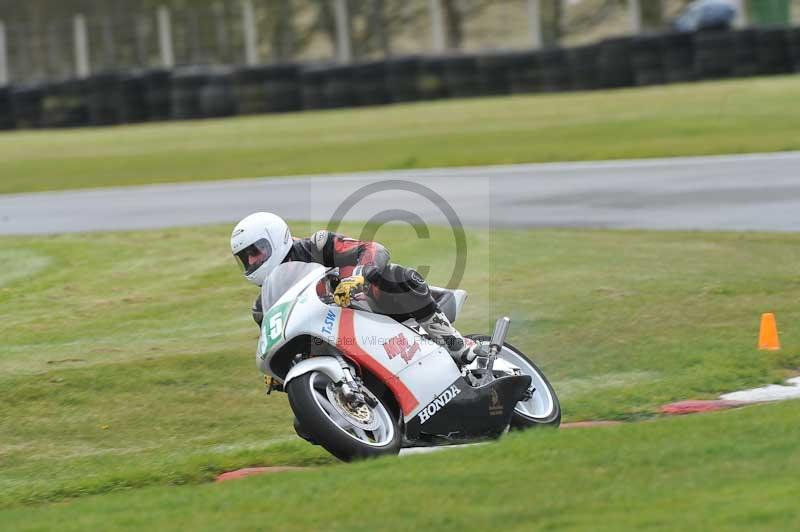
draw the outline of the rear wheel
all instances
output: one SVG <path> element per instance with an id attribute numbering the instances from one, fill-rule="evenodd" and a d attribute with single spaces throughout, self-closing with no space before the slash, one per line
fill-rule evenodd
<path id="1" fill-rule="evenodd" d="M 344 400 L 332 380 L 326 375 L 320 372 L 312 371 L 296 378 L 289 383 L 287 390 L 291 407 L 304 432 L 336 457 L 344 461 L 398 454 L 400 449 L 401 437 L 397 421 L 386 404 L 368 390 L 364 390 L 376 403 L 374 407 L 364 404 L 354 407 Z"/>
<path id="2" fill-rule="evenodd" d="M 531 377 L 533 390 L 530 399 L 518 402 L 513 413 L 511 425 L 513 429 L 525 429 L 535 427 L 547 426 L 556 428 L 560 426 L 561 416 L 560 404 L 555 392 L 544 374 L 535 363 L 521 352 L 506 342 L 497 357 L 520 369 L 523 374 Z M 469 338 L 482 343 L 487 350 L 490 336 L 482 335 L 468 335 Z"/>

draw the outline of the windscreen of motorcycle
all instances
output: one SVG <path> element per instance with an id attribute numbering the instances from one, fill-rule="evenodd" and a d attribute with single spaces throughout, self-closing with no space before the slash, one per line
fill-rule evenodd
<path id="1" fill-rule="evenodd" d="M 273 270 L 267 278 L 262 286 L 262 307 L 265 311 L 271 308 L 284 294 L 305 277 L 316 270 L 325 268 L 321 265 L 316 263 L 296 262 L 292 261 L 281 264 Z"/>

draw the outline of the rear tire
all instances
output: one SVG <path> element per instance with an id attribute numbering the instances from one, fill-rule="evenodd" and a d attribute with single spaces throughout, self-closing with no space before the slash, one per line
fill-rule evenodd
<path id="1" fill-rule="evenodd" d="M 533 415 L 521 405 L 514 409 L 511 422 L 511 428 L 515 430 L 523 430 L 535 427 L 546 427 L 559 428 L 561 420 L 561 412 L 560 403 L 554 390 L 548 379 L 535 363 L 517 349 L 508 343 L 504 343 L 500 357 L 521 368 L 523 374 L 530 375 L 534 380 L 534 387 L 539 380 L 539 387 L 543 384 L 546 389 L 545 392 L 552 402 L 552 408 L 540 415 Z M 489 342 L 492 337 L 485 335 L 467 335 L 467 337 L 478 342 Z M 541 393 L 540 389 L 533 393 Z"/>
<path id="2" fill-rule="evenodd" d="M 347 462 L 360 459 L 371 458 L 386 455 L 398 455 L 401 444 L 401 434 L 396 420 L 390 408 L 379 397 L 375 409 L 365 405 L 380 424 L 380 428 L 373 431 L 352 428 L 356 425 L 348 422 L 348 418 L 339 413 L 325 397 L 325 389 L 331 382 L 329 378 L 320 372 L 311 371 L 294 379 L 288 385 L 287 392 L 291 407 L 303 430 L 309 437 L 339 459 Z M 332 412 L 326 411 L 324 404 L 330 409 L 334 408 Z"/>

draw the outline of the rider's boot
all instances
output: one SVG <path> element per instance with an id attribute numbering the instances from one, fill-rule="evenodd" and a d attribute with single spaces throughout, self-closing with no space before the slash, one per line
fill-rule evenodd
<path id="1" fill-rule="evenodd" d="M 417 322 L 438 343 L 447 349 L 451 356 L 459 366 L 469 364 L 478 356 L 487 356 L 478 343 L 468 338 L 464 338 L 452 325 L 442 311 L 438 310 L 430 316 Z"/>

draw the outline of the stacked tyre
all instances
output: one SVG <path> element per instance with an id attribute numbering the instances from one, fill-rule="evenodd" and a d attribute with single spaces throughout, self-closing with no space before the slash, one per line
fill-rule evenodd
<path id="1" fill-rule="evenodd" d="M 144 98 L 148 119 L 152 121 L 162 121 L 172 119 L 172 77 L 169 71 L 161 69 L 146 70 L 142 75 L 142 80 L 145 92 Z"/>
<path id="2" fill-rule="evenodd" d="M 144 72 L 132 72 L 121 76 L 120 82 L 120 94 L 121 101 L 120 120 L 125 123 L 133 123 L 148 121 L 149 116 L 147 100 L 147 91 L 146 78 Z"/>
<path id="3" fill-rule="evenodd" d="M 694 68 L 695 58 L 695 52 L 693 38 L 691 34 L 687 33 L 671 33 L 664 34 L 661 38 L 662 61 L 664 72 L 664 77 L 666 82 L 681 82 L 690 81 L 695 78 Z"/>
<path id="4" fill-rule="evenodd" d="M 793 63 L 788 41 L 789 34 L 785 28 L 765 28 L 757 31 L 756 43 L 757 57 L 760 74 L 773 75 L 787 73 L 793 71 Z"/>
<path id="5" fill-rule="evenodd" d="M 734 73 L 734 69 L 739 63 L 738 59 L 742 57 L 742 64 L 747 64 L 746 57 L 747 46 L 743 45 L 737 49 L 738 40 L 733 32 L 725 31 L 701 31 L 694 34 L 695 59 L 694 68 L 695 78 L 700 80 L 730 77 Z M 742 43 L 746 42 L 743 37 Z"/>
<path id="6" fill-rule="evenodd" d="M 11 89 L 7 87 L 0 87 L 0 130 L 4 130 L 13 129 L 15 124 L 12 110 L 11 93 Z"/>
<path id="7" fill-rule="evenodd" d="M 510 65 L 509 80 L 511 93 L 518 94 L 538 92 L 542 90 L 542 71 L 540 54 L 533 52 L 519 52 L 510 55 L 509 60 Z"/>
<path id="8" fill-rule="evenodd" d="M 237 107 L 238 114 L 253 114 L 295 111 L 302 108 L 302 101 L 300 79 L 300 68 L 295 64 L 279 64 L 266 66 L 239 69 L 234 75 Z"/>
<path id="9" fill-rule="evenodd" d="M 232 69 L 227 68 L 215 68 L 209 70 L 205 79 L 205 83 L 200 87 L 200 108 L 201 116 L 207 118 L 230 116 L 236 114 L 236 96 Z"/>
<path id="10" fill-rule="evenodd" d="M 352 74 L 356 104 L 361 106 L 382 105 L 391 102 L 389 91 L 387 85 L 387 72 L 386 63 L 382 61 L 371 61 L 354 65 Z"/>
<path id="11" fill-rule="evenodd" d="M 421 60 L 417 81 L 417 90 L 422 100 L 432 100 L 448 97 L 447 87 L 445 79 L 445 67 L 447 59 L 443 57 L 426 57 Z"/>
<path id="12" fill-rule="evenodd" d="M 99 126 L 119 124 L 123 121 L 122 78 L 116 73 L 102 73 L 93 76 L 87 82 L 89 90 L 88 101 L 90 124 L 94 126 Z"/>
<path id="13" fill-rule="evenodd" d="M 572 84 L 572 88 L 576 90 L 590 90 L 598 88 L 597 62 L 599 50 L 598 46 L 594 45 L 587 45 L 568 49 L 567 56 Z"/>
<path id="14" fill-rule="evenodd" d="M 788 30 L 786 35 L 788 51 L 793 72 L 800 72 L 800 28 L 793 28 Z"/>
<path id="15" fill-rule="evenodd" d="M 407 102 L 416 101 L 420 98 L 417 86 L 417 81 L 419 74 L 421 59 L 416 56 L 407 56 L 403 57 L 391 58 L 386 61 L 386 68 L 387 86 L 391 102 Z"/>
<path id="16" fill-rule="evenodd" d="M 10 96 L 13 120 L 17 129 L 38 128 L 43 126 L 43 111 L 44 89 L 38 85 L 24 85 L 22 86 L 16 86 L 11 89 Z"/>
<path id="17" fill-rule="evenodd" d="M 599 87 L 610 88 L 627 87 L 633 85 L 634 81 L 631 53 L 631 43 L 630 39 L 624 38 L 616 38 L 612 39 L 608 39 L 600 43 L 597 63 Z"/>
<path id="18" fill-rule="evenodd" d="M 337 65 L 326 68 L 324 75 L 324 93 L 325 107 L 330 108 L 344 108 L 353 106 L 357 100 L 353 88 L 353 68 L 349 66 Z"/>
<path id="19" fill-rule="evenodd" d="M 759 75 L 760 69 L 758 55 L 758 31 L 754 29 L 746 29 L 729 34 L 734 40 L 734 63 L 732 71 L 732 75 L 736 77 L 745 77 Z"/>
<path id="20" fill-rule="evenodd" d="M 513 56 L 508 53 L 501 53 L 485 53 L 478 56 L 477 61 L 480 83 L 480 90 L 482 94 L 491 95 L 503 95 L 511 93 L 511 87 L 510 74 L 512 67 Z"/>
<path id="21" fill-rule="evenodd" d="M 79 127 L 89 125 L 89 107 L 87 85 L 86 80 L 69 80 L 52 84 L 46 87 L 42 105 L 43 111 L 43 126 L 51 128 L 64 128 Z"/>
<path id="22" fill-rule="evenodd" d="M 482 91 L 479 75 L 478 58 L 470 54 L 464 54 L 451 56 L 444 59 L 444 78 L 445 90 L 451 97 L 458 98 L 472 97 L 481 95 Z"/>
<path id="23" fill-rule="evenodd" d="M 326 107 L 325 90 L 325 80 L 327 68 L 323 66 L 312 66 L 303 70 L 301 74 L 301 85 L 302 103 L 303 109 L 309 110 L 322 109 Z"/>
<path id="24" fill-rule="evenodd" d="M 632 63 L 635 85 L 640 86 L 663 84 L 666 80 L 662 49 L 663 40 L 660 36 L 654 35 L 652 36 L 641 36 L 634 38 L 631 44 L 632 48 Z"/>
<path id="25" fill-rule="evenodd" d="M 570 90 L 572 85 L 569 64 L 566 51 L 559 48 L 554 48 L 541 51 L 538 56 L 540 69 L 541 81 L 541 87 L 544 92 L 560 92 Z"/>
<path id="26" fill-rule="evenodd" d="M 187 67 L 175 71 L 172 76 L 171 83 L 171 104 L 172 118 L 178 120 L 203 118 L 202 98 L 202 91 L 209 78 L 209 71 L 204 67 Z"/>

